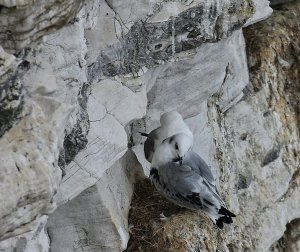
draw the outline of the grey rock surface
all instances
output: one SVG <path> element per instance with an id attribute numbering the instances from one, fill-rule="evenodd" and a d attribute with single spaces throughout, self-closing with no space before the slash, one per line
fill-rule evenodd
<path id="1" fill-rule="evenodd" d="M 37 224 L 31 231 L 12 237 L 1 241 L 0 246 L 0 252 L 17 251 L 31 252 L 36 251 L 49 251 L 50 245 L 50 243 L 48 235 L 45 229 L 45 226 L 47 222 L 48 216 L 44 215 L 38 219 Z"/>
<path id="2" fill-rule="evenodd" d="M 95 76 L 102 75 L 110 77 L 128 74 L 137 75 L 143 67 L 150 68 L 160 64 L 165 61 L 176 60 L 176 54 L 195 48 L 206 42 L 216 42 L 231 35 L 233 31 L 240 27 L 252 16 L 255 11 L 255 7 L 252 1 L 218 1 L 214 2 L 198 1 L 193 2 L 188 8 L 185 4 L 176 1 L 174 2 L 158 4 L 154 10 L 152 15 L 146 16 L 143 20 L 135 22 L 127 32 L 127 33 L 120 38 L 118 42 L 111 45 L 106 49 L 102 51 L 95 63 L 89 66 L 89 72 L 91 79 Z M 116 10 L 113 5 L 109 6 L 118 13 L 118 7 L 121 8 L 128 3 L 124 2 L 120 7 L 118 4 Z M 178 9 L 176 14 L 169 11 L 173 9 Z M 126 13 L 128 6 L 121 11 Z M 142 7 L 142 11 L 149 12 L 147 7 L 144 11 Z"/>
<path id="3" fill-rule="evenodd" d="M 299 251 L 300 247 L 300 223 L 299 219 L 296 219 L 287 224 L 285 232 L 281 239 L 277 241 L 277 242 L 273 244 L 269 251 L 272 252 L 281 252 L 286 251 L 295 252 Z"/>
<path id="4" fill-rule="evenodd" d="M 133 184 L 141 171 L 141 169 L 133 153 L 129 151 L 110 168 L 106 170 L 100 180 L 93 186 L 89 188 L 72 200 L 58 208 L 53 215 L 49 217 L 47 229 L 51 242 L 51 250 L 59 252 L 69 252 L 78 250 L 99 251 L 117 251 L 126 249 L 129 236 L 127 219 L 130 207 L 130 202 L 133 191 Z"/>
<path id="5" fill-rule="evenodd" d="M 290 4 L 275 12 L 273 16 L 265 21 L 249 27 L 244 32 L 246 36 L 246 46 L 250 76 L 250 82 L 242 92 L 242 98 L 234 103 L 224 112 L 219 105 L 220 92 L 215 92 L 198 112 L 201 123 L 207 121 L 206 130 L 197 138 L 195 147 L 212 168 L 220 182 L 220 190 L 229 208 L 238 215 L 233 225 L 224 230 L 224 236 L 219 238 L 218 231 L 212 227 L 210 221 L 199 213 L 192 213 L 183 210 L 172 216 L 165 222 L 161 222 L 155 215 L 165 210 L 164 199 L 155 195 L 155 191 L 149 193 L 136 189 L 139 194 L 133 200 L 134 211 L 130 217 L 131 224 L 136 227 L 134 237 L 144 237 L 134 240 L 129 246 L 132 252 L 140 246 L 146 251 L 159 251 L 164 248 L 168 251 L 241 251 L 245 250 L 254 251 L 268 251 L 271 245 L 281 237 L 288 223 L 299 218 L 299 146 L 299 107 L 298 90 L 299 77 L 298 70 L 299 40 L 298 13 L 299 4 Z M 147 206 L 149 203 L 141 200 L 147 194 L 154 195 L 150 200 L 150 203 L 159 202 L 157 210 Z M 140 213 L 145 208 L 150 219 L 147 223 L 137 221 Z M 200 129 L 202 124 L 193 117 Z M 149 230 L 145 233 L 138 230 Z M 294 14 L 290 15 L 292 8 Z M 211 150 L 211 154 L 206 153 Z M 289 85 L 285 86 L 288 81 Z"/>
<path id="6" fill-rule="evenodd" d="M 294 1 L 296 0 L 270 0 L 270 4 L 273 5 L 281 4 Z"/>
<path id="7" fill-rule="evenodd" d="M 130 234 L 135 239 L 135 226 L 128 222 L 129 209 L 132 217 L 136 209 L 130 207 L 135 183 L 143 172 L 147 175 L 149 165 L 143 157 L 142 148 L 143 140 L 137 132 L 139 130 L 148 132 L 158 126 L 157 120 L 163 112 L 175 109 L 182 114 L 195 135 L 194 148 L 212 168 L 228 205 L 239 215 L 234 226 L 227 229 L 222 237 L 218 237 L 212 226 L 203 215 L 181 214 L 171 220 L 161 237 L 168 237 L 172 251 L 198 251 L 197 241 L 201 241 L 201 249 L 219 249 L 220 251 L 254 249 L 265 252 L 283 233 L 287 222 L 299 217 L 299 189 L 295 184 L 299 161 L 293 153 L 299 150 L 298 134 L 294 122 L 297 100 L 289 88 L 284 95 L 284 78 L 292 84 L 297 77 L 295 69 L 299 44 L 296 38 L 290 43 L 293 53 L 288 55 L 287 46 L 282 53 L 277 49 L 273 60 L 261 65 L 267 67 L 256 71 L 260 57 L 253 52 L 264 54 L 264 50 L 246 45 L 241 29 L 246 26 L 255 31 L 261 31 L 263 27 L 254 28 L 252 24 L 270 16 L 271 10 L 267 1 L 238 0 L 192 1 L 130 1 L 93 0 L 83 1 L 0 1 L 0 158 L 1 162 L 0 251 L 86 251 L 120 251 L 126 249 Z M 145 216 L 142 224 L 158 225 L 151 221 L 148 198 L 143 198 Z M 296 30 L 295 21 L 298 14 L 292 14 L 288 25 Z M 294 109 L 288 110 L 283 105 L 286 98 Z M 191 241 L 187 246 L 183 246 L 182 237 Z M 248 37 L 261 38 L 259 34 L 254 33 Z M 287 20 L 278 18 L 277 23 L 282 24 Z M 278 80 L 271 74 L 276 69 Z M 198 222 L 201 229 L 192 229 Z M 246 50 L 252 48 L 247 60 Z M 272 34 L 273 30 L 264 30 L 266 34 Z M 270 53 L 261 57 L 269 60 Z M 276 190 L 270 190 L 271 185 L 276 185 Z M 281 221 L 269 224 L 275 218 Z M 265 85 L 274 81 L 276 86 Z M 285 31 L 281 26 L 277 31 Z M 248 66 L 250 67 L 250 86 Z M 288 37 L 294 38 L 288 31 Z M 270 225 L 274 231 L 270 234 Z M 147 251 L 147 245 L 141 249 Z"/>
<path id="8" fill-rule="evenodd" d="M 148 104 L 147 115 L 141 120 L 135 122 L 133 138 L 135 143 L 140 142 L 144 139 L 140 136 L 139 131 L 148 132 L 159 126 L 159 118 L 164 111 L 176 110 L 182 114 L 185 119 L 199 114 L 208 97 L 218 92 L 219 96 L 218 105 L 222 111 L 226 111 L 230 106 L 238 101 L 241 97 L 241 93 L 249 81 L 245 50 L 244 51 L 245 43 L 241 31 L 236 31 L 230 38 L 223 40 L 218 43 L 208 43 L 202 46 L 193 53 L 181 55 L 185 58 L 173 63 L 167 63 L 160 67 L 146 72 L 144 78 L 147 84 L 147 96 Z M 145 173 L 148 174 L 150 164 L 145 160 L 142 145 L 137 145 L 132 148 L 145 168 Z M 166 97 L 168 97 L 168 101 L 166 104 Z M 218 64 L 214 63 L 218 60 Z"/>
<path id="9" fill-rule="evenodd" d="M 16 122 L 19 118 L 23 107 L 24 101 L 24 87 L 21 79 L 22 77 L 22 63 L 15 69 L 9 69 L 9 65 L 11 64 L 15 66 L 17 64 L 14 59 L 15 59 L 13 55 L 5 53 L 1 47 L 2 53 L 1 59 L 3 62 L 3 75 L 1 75 L 0 98 L 0 135 L 1 137 L 4 133 L 6 131 L 13 126 L 14 122 Z"/>
<path id="10" fill-rule="evenodd" d="M 64 1 L 58 1 L 54 0 L 48 1 L 33 1 L 29 0 L 27 1 L 5 0 L 0 2 L 1 8 L 0 13 L 1 17 L 0 22 L 0 43 L 4 49 L 11 53 L 15 53 L 26 47 L 31 43 L 40 41 L 42 37 L 62 27 L 75 17 L 83 2 L 78 0 Z"/>
<path id="11" fill-rule="evenodd" d="M 271 9 L 273 8 L 269 7 L 270 1 L 266 0 L 255 0 L 254 2 L 256 11 L 255 12 L 253 16 L 249 19 L 247 21 L 244 26 L 245 27 L 246 27 L 252 24 L 256 23 L 265 19 L 271 15 L 273 10 Z"/>

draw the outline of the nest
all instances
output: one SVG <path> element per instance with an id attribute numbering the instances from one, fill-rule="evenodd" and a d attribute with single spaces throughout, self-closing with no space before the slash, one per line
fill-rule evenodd
<path id="1" fill-rule="evenodd" d="M 149 179 L 145 178 L 136 182 L 129 217 L 129 230 L 131 237 L 128 244 L 127 252 L 139 251 L 140 252 L 168 251 L 166 246 L 167 242 L 163 234 L 164 228 L 164 221 L 160 219 L 162 212 L 167 217 L 180 212 L 188 211 L 170 202 L 159 194 L 151 183 Z"/>

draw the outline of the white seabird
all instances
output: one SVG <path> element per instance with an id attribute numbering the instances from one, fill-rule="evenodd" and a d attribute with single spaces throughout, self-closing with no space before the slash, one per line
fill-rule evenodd
<path id="1" fill-rule="evenodd" d="M 191 142 L 193 143 L 193 135 L 192 133 L 184 121 L 181 115 L 176 111 L 171 111 L 163 114 L 160 119 L 161 127 L 159 127 L 152 131 L 148 134 L 139 132 L 143 135 L 147 137 L 147 139 L 144 144 L 144 151 L 146 159 L 151 163 L 152 161 L 153 155 L 157 147 L 161 144 L 163 140 L 172 136 L 173 135 L 180 133 L 184 133 L 191 138 Z"/>
<path id="2" fill-rule="evenodd" d="M 223 223 L 229 224 L 232 223 L 232 218 L 236 215 L 225 208 L 225 203 L 221 198 L 216 188 L 215 180 L 210 169 L 203 159 L 197 154 L 191 150 L 191 144 L 189 138 L 184 134 L 178 134 L 164 140 L 162 144 L 157 147 L 153 156 L 150 174 L 150 179 L 155 186 L 158 192 L 177 205 L 194 210 L 201 210 L 205 212 L 219 228 L 223 228 Z"/>

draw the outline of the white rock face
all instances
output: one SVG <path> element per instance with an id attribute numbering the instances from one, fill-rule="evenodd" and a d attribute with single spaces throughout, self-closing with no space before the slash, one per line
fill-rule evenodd
<path id="1" fill-rule="evenodd" d="M 89 114 L 90 129 L 87 137 L 88 143 L 85 149 L 79 153 L 66 169 L 66 175 L 63 179 L 58 194 L 58 203 L 62 204 L 72 199 L 84 190 L 97 182 L 102 176 L 106 169 L 112 166 L 116 161 L 122 157 L 127 150 L 128 141 L 126 132 L 124 126 L 133 120 L 142 117 L 145 112 L 146 103 L 145 92 L 141 91 L 136 93 L 132 92 L 129 88 L 116 81 L 106 79 L 92 84 L 90 97 L 87 106 L 87 110 Z"/>
<path id="2" fill-rule="evenodd" d="M 127 220 L 133 188 L 133 184 L 141 169 L 133 153 L 128 152 L 105 172 L 95 185 L 86 190 L 75 198 L 57 209 L 54 214 L 50 216 L 47 226 L 48 233 L 51 240 L 51 250 L 59 252 L 65 252 L 77 250 L 102 251 L 117 251 L 126 249 L 129 237 Z"/>
<path id="3" fill-rule="evenodd" d="M 45 215 L 38 219 L 38 225 L 36 225 L 36 228 L 29 232 L 10 238 L 5 240 L 0 243 L 0 250 L 1 252 L 12 251 L 21 251 L 28 252 L 49 251 L 50 245 L 50 243 L 48 238 L 48 234 L 46 233 L 45 226 L 47 222 L 48 217 Z"/>
<path id="4" fill-rule="evenodd" d="M 219 92 L 220 99 L 218 100 L 218 104 L 223 111 L 240 99 L 242 91 L 249 81 L 245 52 L 244 48 L 245 44 L 242 34 L 239 30 L 229 38 L 218 43 L 206 44 L 199 48 L 195 53 L 183 55 L 184 59 L 178 61 L 173 63 L 167 63 L 160 67 L 147 71 L 144 78 L 147 85 L 148 110 L 145 118 L 136 123 L 134 138 L 136 142 L 141 142 L 142 138 L 138 132 L 149 132 L 159 126 L 159 120 L 162 113 L 166 111 L 176 110 L 181 113 L 184 117 L 190 117 L 199 114 L 203 107 L 203 103 L 214 93 Z M 133 149 L 145 169 L 145 173 L 148 175 L 150 164 L 145 160 L 142 145 L 136 145 Z M 168 101 L 166 104 L 166 97 L 168 97 Z M 218 60 L 218 64 L 214 63 Z"/>
<path id="5" fill-rule="evenodd" d="M 48 113 L 48 117 L 38 108 L 37 104 L 32 104 L 28 109 L 27 114 L 22 118 L 20 122 L 1 138 L 1 156 L 0 158 L 2 166 L 1 170 L 3 178 L 1 185 L 1 191 L 6 193 L 1 193 L 1 236 L 5 237 L 19 234 L 31 230 L 36 218 L 40 217 L 42 213 L 47 214 L 51 213 L 55 208 L 55 202 L 53 202 L 53 197 L 56 192 L 60 178 L 61 172 L 57 165 L 58 151 L 57 146 L 60 142 L 57 132 L 59 132 L 56 122 L 52 120 Z M 59 117 L 64 117 L 56 110 L 56 121 Z M 65 113 L 63 105 L 59 109 L 61 113 Z M 10 198 L 5 196 L 10 194 Z M 49 101 L 48 106 L 52 104 Z"/>
<path id="6" fill-rule="evenodd" d="M 46 1 L 20 0 L 1 0 L 0 5 L 4 7 L 1 10 L 1 17 L 0 21 L 1 33 L 0 42 L 3 48 L 4 48 L 11 53 L 16 53 L 31 43 L 40 42 L 43 36 L 51 33 L 60 28 L 74 18 L 82 6 L 82 1 L 75 0 L 65 1 L 58 1 L 54 0 Z"/>
<path id="7" fill-rule="evenodd" d="M 236 251 L 255 248 L 259 251 L 265 251 L 281 236 L 288 221 L 299 217 L 299 189 L 290 185 L 299 163 L 292 155 L 292 149 L 299 150 L 296 133 L 292 131 L 286 143 L 277 139 L 287 129 L 279 111 L 268 111 L 268 101 L 271 92 L 267 87 L 253 96 L 244 96 L 245 87 L 250 83 L 242 27 L 258 22 L 272 13 L 267 1 L 232 0 L 220 1 L 160 1 L 156 0 L 144 1 L 120 0 L 54 1 L 0 1 L 0 147 L 0 160 L 2 165 L 0 171 L 0 251 L 74 251 L 78 250 L 99 251 L 121 251 L 126 249 L 130 230 L 128 219 L 134 184 L 142 173 L 147 175 L 149 166 L 143 155 L 143 139 L 137 131 L 148 132 L 157 127 L 160 115 L 166 111 L 177 110 L 182 114 L 195 136 L 194 148 L 212 168 L 229 207 L 241 215 L 236 218 L 237 227 L 225 233 L 220 242 L 225 249 L 237 248 Z M 294 64 L 283 57 L 277 59 L 286 67 L 292 68 Z M 246 238 L 241 243 L 234 239 L 239 235 Z M 194 219 L 187 216 L 187 223 Z M 271 222 L 275 217 L 279 222 Z"/>
<path id="8" fill-rule="evenodd" d="M 256 11 L 254 15 L 249 19 L 247 21 L 244 26 L 245 27 L 260 21 L 265 19 L 271 15 L 273 11 L 271 7 L 269 7 L 270 1 L 266 0 L 255 0 L 254 3 L 255 3 Z"/>
<path id="9" fill-rule="evenodd" d="M 238 215 L 237 220 L 239 227 L 236 231 L 236 235 L 243 234 L 245 240 L 254 240 L 248 246 L 253 247 L 259 251 L 267 251 L 272 244 L 281 237 L 285 229 L 285 224 L 294 219 L 299 218 L 300 214 L 299 207 L 299 188 L 293 188 L 291 182 L 299 164 L 299 160 L 294 159 L 290 156 L 294 149 L 299 149 L 299 142 L 293 133 L 286 139 L 287 143 L 282 143 L 280 139 L 285 130 L 279 114 L 275 111 L 269 111 L 267 101 L 270 94 L 267 89 L 263 89 L 254 96 L 248 96 L 244 100 L 239 102 L 227 112 L 222 123 L 221 132 L 219 132 L 214 128 L 214 134 L 217 139 L 217 149 L 222 154 L 219 159 L 219 164 L 222 168 L 221 179 L 222 190 L 230 195 L 227 200 L 230 206 Z M 234 239 L 232 244 L 238 244 Z"/>
<path id="10" fill-rule="evenodd" d="M 13 54 L 6 53 L 4 49 L 1 46 L 0 49 L 0 54 L 1 64 L 0 71 L 0 75 L 4 75 L 9 69 L 9 68 L 15 61 L 15 56 L 11 55 Z"/>

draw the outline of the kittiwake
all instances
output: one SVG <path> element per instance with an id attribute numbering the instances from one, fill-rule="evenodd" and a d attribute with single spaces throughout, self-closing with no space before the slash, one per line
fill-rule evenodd
<path id="1" fill-rule="evenodd" d="M 189 138 L 184 134 L 178 134 L 164 140 L 156 149 L 152 161 L 150 176 L 151 181 L 155 186 L 158 192 L 177 205 L 194 210 L 201 210 L 205 212 L 219 228 L 223 228 L 223 223 L 229 224 L 232 223 L 232 218 L 236 215 L 226 209 L 224 201 L 221 198 L 216 188 L 215 180 L 210 169 L 203 159 L 196 153 L 192 151 L 189 142 Z"/>
<path id="2" fill-rule="evenodd" d="M 171 111 L 163 114 L 160 119 L 161 127 L 159 127 L 152 131 L 148 134 L 144 133 L 140 133 L 144 136 L 147 136 L 147 139 L 144 144 L 144 151 L 146 159 L 151 163 L 152 161 L 153 155 L 157 146 L 161 144 L 163 140 L 172 136 L 173 135 L 180 133 L 184 133 L 191 138 L 192 144 L 193 142 L 193 135 L 192 133 L 184 121 L 181 115 L 176 111 Z"/>

